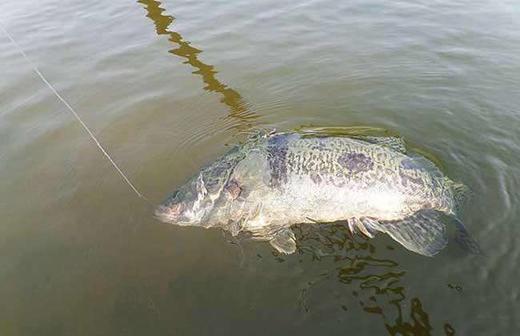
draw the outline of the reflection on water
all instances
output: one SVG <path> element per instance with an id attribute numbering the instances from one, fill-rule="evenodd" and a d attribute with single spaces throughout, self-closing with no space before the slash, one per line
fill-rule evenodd
<path id="1" fill-rule="evenodd" d="M 248 110 L 246 104 L 239 93 L 218 80 L 215 75 L 218 73 L 213 66 L 202 62 L 197 56 L 203 51 L 194 47 L 177 32 L 168 29 L 175 19 L 172 15 L 163 15 L 165 9 L 161 7 L 161 2 L 154 0 L 138 0 L 138 3 L 143 4 L 147 12 L 146 16 L 154 22 L 157 34 L 169 36 L 169 40 L 176 46 L 168 52 L 184 59 L 186 64 L 191 65 L 195 70 L 193 73 L 201 76 L 204 83 L 205 83 L 204 90 L 218 93 L 222 95 L 221 101 L 230 108 L 230 112 L 229 116 L 239 122 L 239 130 L 245 130 L 251 127 L 253 122 L 258 116 Z"/>
<path id="2" fill-rule="evenodd" d="M 311 257 L 313 261 L 320 261 L 326 259 L 332 259 L 338 266 L 329 272 L 320 275 L 319 279 L 308 282 L 308 287 L 302 291 L 301 303 L 306 312 L 310 309 L 306 302 L 306 297 L 310 295 L 314 286 L 321 282 L 333 279 L 333 278 L 352 289 L 351 294 L 359 303 L 363 311 L 371 315 L 376 315 L 380 317 L 390 335 L 429 335 L 433 332 L 439 334 L 438 328 L 433 328 L 428 314 L 424 309 L 420 299 L 416 297 L 410 299 L 406 298 L 406 291 L 402 283 L 402 279 L 406 272 L 399 268 L 399 264 L 395 261 L 378 257 L 375 246 L 365 239 L 358 236 L 353 237 L 345 225 L 339 224 L 320 225 L 319 228 L 308 225 L 296 226 L 295 231 L 300 243 L 299 252 Z M 443 329 L 446 335 L 454 335 L 455 331 L 449 323 L 445 323 Z M 349 310 L 346 306 L 342 305 L 343 310 Z"/>

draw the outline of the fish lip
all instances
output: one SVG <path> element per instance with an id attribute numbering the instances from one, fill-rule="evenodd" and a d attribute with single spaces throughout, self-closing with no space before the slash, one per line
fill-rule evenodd
<path id="1" fill-rule="evenodd" d="M 171 209 L 167 206 L 163 205 L 159 205 L 155 210 L 154 213 L 154 217 L 159 220 L 165 223 L 168 223 L 177 224 L 180 216 L 176 216 L 172 214 L 171 213 Z"/>
<path id="2" fill-rule="evenodd" d="M 171 209 L 167 206 L 163 205 L 159 205 L 154 211 L 154 217 L 160 221 L 164 223 L 177 225 L 180 226 L 188 226 L 193 225 L 188 221 L 186 221 L 183 217 L 179 215 L 175 216 L 170 213 Z"/>
<path id="3" fill-rule="evenodd" d="M 170 223 L 171 221 L 171 219 L 170 221 L 166 212 L 167 211 L 167 207 L 163 205 L 159 205 L 154 211 L 154 217 L 159 220 L 166 223 Z"/>

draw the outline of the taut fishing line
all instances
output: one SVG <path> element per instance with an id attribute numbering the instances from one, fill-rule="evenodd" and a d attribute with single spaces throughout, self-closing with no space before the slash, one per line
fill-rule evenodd
<path id="1" fill-rule="evenodd" d="M 31 61 L 18 43 L 14 39 L 0 21 L 0 28 L 9 39 L 17 48 L 20 53 L 31 67 L 34 71 L 71 113 L 87 133 L 92 140 L 105 157 L 106 157 L 115 169 L 123 179 L 137 195 L 138 197 L 143 199 L 150 203 L 151 203 L 134 185 L 122 170 L 111 157 L 93 133 L 81 118 L 79 115 L 66 100 L 62 97 L 48 80 L 44 76 L 35 64 Z"/>

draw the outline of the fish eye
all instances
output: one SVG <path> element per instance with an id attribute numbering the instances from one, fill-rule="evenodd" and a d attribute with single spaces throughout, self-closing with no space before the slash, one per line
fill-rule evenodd
<path id="1" fill-rule="evenodd" d="M 170 196 L 167 198 L 172 201 L 176 199 L 177 197 L 178 195 L 179 197 L 179 190 L 174 191 L 171 195 L 170 193 Z"/>

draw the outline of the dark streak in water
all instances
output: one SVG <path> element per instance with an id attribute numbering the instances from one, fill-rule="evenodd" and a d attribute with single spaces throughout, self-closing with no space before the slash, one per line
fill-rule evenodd
<path id="1" fill-rule="evenodd" d="M 169 52 L 185 60 L 185 64 L 191 65 L 195 70 L 193 73 L 201 76 L 203 81 L 207 85 L 202 88 L 207 91 L 218 93 L 222 95 L 221 102 L 227 105 L 230 109 L 229 117 L 233 118 L 239 122 L 238 127 L 241 129 L 250 128 L 254 122 L 258 117 L 255 113 L 249 111 L 240 94 L 235 90 L 218 80 L 215 75 L 218 73 L 213 66 L 202 62 L 197 56 L 203 51 L 194 47 L 177 32 L 169 30 L 169 26 L 175 21 L 174 16 L 162 14 L 165 10 L 160 1 L 152 0 L 138 0 L 137 2 L 143 5 L 147 12 L 146 16 L 152 20 L 158 35 L 165 35 L 169 36 L 169 41 L 175 45 L 174 49 L 169 50 Z"/>
<path id="2" fill-rule="evenodd" d="M 303 225 L 295 227 L 296 238 L 300 242 L 299 251 L 305 255 L 310 255 L 315 263 L 332 257 L 336 265 L 333 270 L 320 275 L 317 279 L 308 282 L 308 287 L 302 289 L 302 295 L 300 300 L 306 313 L 313 309 L 307 305 L 307 296 L 311 294 L 312 287 L 319 282 L 330 280 L 335 277 L 339 282 L 351 288 L 351 292 L 355 300 L 350 299 L 346 302 L 358 301 L 363 311 L 370 315 L 380 317 L 389 335 L 428 335 L 437 334 L 454 335 L 455 331 L 451 325 L 445 322 L 442 326 L 433 327 L 429 315 L 425 310 L 420 299 L 416 297 L 407 300 L 405 288 L 401 280 L 407 272 L 398 268 L 399 264 L 395 261 L 377 257 L 375 247 L 367 240 L 357 237 L 352 237 L 346 227 L 341 224 L 333 224 L 313 228 Z M 341 309 L 348 312 L 349 308 L 343 304 L 340 304 Z M 408 313 L 406 307 L 410 307 Z"/>

